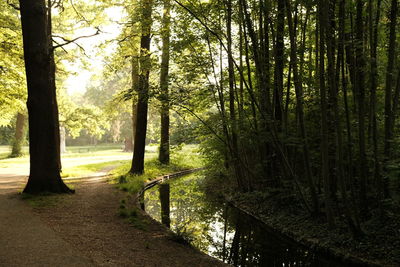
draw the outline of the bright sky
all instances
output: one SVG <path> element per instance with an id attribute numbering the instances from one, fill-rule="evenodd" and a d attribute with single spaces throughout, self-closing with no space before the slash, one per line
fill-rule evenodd
<path id="1" fill-rule="evenodd" d="M 84 93 L 92 75 L 101 72 L 104 65 L 103 60 L 106 56 L 108 56 L 114 52 L 117 46 L 115 42 L 110 43 L 104 50 L 104 52 L 100 55 L 97 54 L 97 46 L 102 43 L 108 40 L 116 39 L 122 30 L 121 25 L 114 23 L 110 23 L 109 25 L 101 26 L 100 28 L 102 32 L 98 35 L 92 37 L 79 39 L 77 43 L 85 49 L 85 53 L 89 56 L 89 59 L 84 59 L 91 65 L 86 68 L 83 67 L 79 59 L 73 64 L 66 64 L 67 71 L 71 73 L 65 82 L 68 94 L 71 95 L 78 93 Z M 105 10 L 109 20 L 114 21 L 119 21 L 123 16 L 123 7 L 112 7 Z M 83 28 L 75 32 L 74 36 L 83 36 L 95 34 L 96 29 L 92 28 Z"/>

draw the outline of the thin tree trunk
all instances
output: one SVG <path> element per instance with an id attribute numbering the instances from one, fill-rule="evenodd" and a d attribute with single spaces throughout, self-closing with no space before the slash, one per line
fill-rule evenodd
<path id="1" fill-rule="evenodd" d="M 385 134 L 384 145 L 385 169 L 388 162 L 392 157 L 392 141 L 394 128 L 395 118 L 395 109 L 392 105 L 391 100 L 398 100 L 398 96 L 396 96 L 392 99 L 392 92 L 393 82 L 395 73 L 394 65 L 394 61 L 396 57 L 396 31 L 398 11 L 398 0 L 392 0 L 391 3 L 390 15 L 389 32 L 388 60 L 386 73 L 385 94 Z M 384 198 L 389 197 L 389 190 L 388 186 L 389 182 L 386 177 L 383 182 L 383 190 Z"/>
<path id="2" fill-rule="evenodd" d="M 171 5 L 170 0 L 164 0 L 164 12 L 162 22 L 162 54 L 161 71 L 160 78 L 161 100 L 161 132 L 159 154 L 159 159 L 160 163 L 165 164 L 169 164 L 170 159 L 169 142 L 169 128 L 170 124 L 169 111 L 169 75 L 170 43 L 170 13 Z"/>
<path id="3" fill-rule="evenodd" d="M 132 151 L 134 151 L 135 142 L 134 141 L 136 133 L 137 119 L 137 110 L 138 98 L 137 98 L 139 83 L 139 74 L 140 68 L 139 64 L 140 52 L 140 22 L 135 22 L 132 26 L 132 59 L 131 64 L 132 70 L 131 68 L 132 89 L 133 93 L 132 94 Z M 135 21 L 137 14 L 138 16 L 139 11 L 137 11 L 139 3 L 139 1 L 135 0 L 134 4 L 135 11 L 133 11 L 133 21 Z"/>
<path id="4" fill-rule="evenodd" d="M 290 54 L 293 71 L 293 75 L 296 95 L 298 117 L 299 121 L 300 133 L 302 141 L 303 151 L 303 157 L 305 170 L 305 174 L 310 191 L 312 200 L 313 211 L 315 214 L 319 213 L 319 203 L 317 194 L 315 188 L 314 182 L 312 176 L 310 164 L 310 159 L 308 143 L 304 120 L 303 97 L 303 90 L 300 76 L 298 72 L 297 57 L 296 39 L 295 32 L 293 26 L 292 16 L 290 2 L 289 0 L 285 0 L 289 29 L 290 40 L 291 48 L 291 52 Z"/>
<path id="5" fill-rule="evenodd" d="M 398 4 L 398 0 L 392 0 L 391 3 L 390 17 L 389 30 L 389 43 L 387 55 L 387 60 L 388 60 L 386 72 L 385 95 L 385 129 L 384 152 L 386 160 L 390 160 L 391 156 L 391 152 L 392 134 L 393 136 L 391 122 L 393 121 L 392 104 L 392 88 L 394 73 L 394 63 L 396 51 L 396 28 L 397 22 Z"/>
<path id="6" fill-rule="evenodd" d="M 248 89 L 253 95 L 254 93 L 253 84 L 253 80 L 251 74 L 251 68 L 249 48 L 249 43 L 248 41 L 246 28 L 245 17 L 242 4 L 240 4 L 239 7 L 239 11 L 241 20 L 243 23 L 243 35 L 244 39 L 245 57 L 247 76 Z M 255 101 L 251 101 L 250 104 L 253 117 L 253 121 L 254 127 L 256 132 L 258 132 L 258 124 L 256 112 L 256 103 L 253 102 Z"/>
<path id="7" fill-rule="evenodd" d="M 318 4 L 319 20 L 319 65 L 318 63 L 319 69 L 318 73 L 320 85 L 319 84 L 320 95 L 321 117 L 321 146 L 322 168 L 322 172 L 324 192 L 325 210 L 326 215 L 329 228 L 333 228 L 335 224 L 334 219 L 332 208 L 333 204 L 332 204 L 330 183 L 329 178 L 329 171 L 330 167 L 329 162 L 329 153 L 328 149 L 329 145 L 328 142 L 329 138 L 328 133 L 328 110 L 326 89 L 325 72 L 325 41 L 326 39 L 325 34 L 327 21 L 326 6 L 326 1 L 320 0 Z"/>
<path id="8" fill-rule="evenodd" d="M 345 183 L 344 156 L 343 148 L 342 125 L 340 119 L 340 113 L 338 101 L 338 91 L 337 76 L 330 75 L 328 80 L 329 88 L 331 92 L 333 112 L 334 116 L 334 123 L 336 134 L 336 156 L 337 166 L 336 166 L 342 200 L 344 208 L 345 217 L 348 223 L 350 229 L 353 235 L 357 237 L 361 235 L 361 229 L 359 228 L 358 219 L 353 220 L 352 213 L 351 203 L 348 199 Z M 333 46 L 334 40 L 334 30 L 332 20 L 334 19 L 335 3 L 336 0 L 330 0 L 329 21 L 325 21 L 325 26 L 327 30 L 327 36 L 326 40 L 327 44 L 328 72 L 330 73 L 334 73 L 334 51 Z M 344 1 L 342 1 L 340 9 L 340 27 L 344 28 Z M 339 55 L 343 52 L 343 39 L 342 37 L 338 50 Z M 340 61 L 340 55 L 337 60 Z M 353 214 L 357 214 L 354 211 Z M 340 70 L 340 65 L 338 67 Z M 353 216 L 357 218 L 356 215 Z"/>
<path id="9" fill-rule="evenodd" d="M 226 0 L 227 14 L 227 19 L 226 23 L 227 29 L 227 44 L 228 62 L 229 84 L 229 107 L 230 117 L 231 139 L 231 144 L 232 148 L 231 155 L 233 159 L 233 164 L 235 172 L 238 185 L 240 190 L 244 190 L 244 180 L 242 169 L 241 162 L 239 158 L 238 143 L 237 134 L 237 123 L 235 105 L 235 77 L 233 61 L 232 44 L 232 0 Z M 249 187 L 245 190 L 248 191 Z"/>
<path id="10" fill-rule="evenodd" d="M 355 90 L 357 95 L 358 109 L 358 119 L 359 151 L 359 174 L 360 190 L 359 194 L 360 202 L 360 206 L 362 213 L 365 213 L 367 209 L 367 201 L 366 192 L 367 178 L 368 168 L 366 159 L 365 136 L 365 73 L 364 75 L 365 65 L 363 43 L 364 38 L 363 21 L 363 6 L 364 1 L 360 0 L 357 0 L 356 7 L 357 11 L 356 20 L 356 70 Z"/>
<path id="11" fill-rule="evenodd" d="M 285 1 L 277 0 L 277 10 L 276 37 L 275 54 L 274 89 L 274 115 L 277 120 L 280 120 L 282 117 L 282 99 L 284 84 L 283 86 L 284 56 L 284 31 L 285 5 Z"/>
<path id="12" fill-rule="evenodd" d="M 383 180 L 380 171 L 380 166 L 378 146 L 378 135 L 377 122 L 376 109 L 377 99 L 376 95 L 377 87 L 378 74 L 377 65 L 377 56 L 378 34 L 378 28 L 380 17 L 381 0 L 377 1 L 375 21 L 373 14 L 373 1 L 369 0 L 369 20 L 370 28 L 369 32 L 370 36 L 370 110 L 372 138 L 372 143 L 374 159 L 374 180 L 376 185 L 377 191 L 378 202 L 380 202 L 383 197 Z M 382 208 L 380 203 L 379 205 L 382 215 Z"/>

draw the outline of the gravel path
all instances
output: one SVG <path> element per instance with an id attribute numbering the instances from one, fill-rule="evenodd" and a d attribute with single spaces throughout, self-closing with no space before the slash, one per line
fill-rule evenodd
<path id="1" fill-rule="evenodd" d="M 187 246 L 173 241 L 171 236 L 165 228 L 145 215 L 139 213 L 139 219 L 144 225 L 143 229 L 136 228 L 117 214 L 119 204 L 124 194 L 105 181 L 103 177 L 85 179 L 75 184 L 76 194 L 70 195 L 49 196 L 49 201 L 54 204 L 41 207 L 33 208 L 19 198 L 14 187 L 7 185 L 7 189 L 0 189 L 0 266 L 165 266 L 225 266 L 222 263 Z"/>

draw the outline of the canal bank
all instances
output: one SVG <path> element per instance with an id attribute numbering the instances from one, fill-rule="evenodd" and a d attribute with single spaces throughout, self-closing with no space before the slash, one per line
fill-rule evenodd
<path id="1" fill-rule="evenodd" d="M 169 186 L 168 190 L 160 188 L 154 188 L 146 193 L 145 202 L 145 207 L 149 215 L 160 222 L 169 223 L 173 231 L 200 250 L 223 261 L 240 266 L 272 266 L 278 264 L 305 264 L 313 266 L 377 266 L 383 264 L 355 256 L 345 251 L 338 251 L 326 241 L 332 236 L 323 239 L 316 238 L 319 234 L 309 237 L 309 229 L 316 230 L 308 225 L 309 220 L 293 213 L 285 218 L 280 213 L 276 220 L 266 220 L 253 214 L 257 209 L 253 208 L 251 213 L 245 202 L 229 197 L 230 203 L 235 203 L 241 210 L 236 209 L 216 199 L 211 200 L 203 193 L 203 186 L 199 181 L 199 174 L 195 174 L 196 178 L 191 178 L 193 175 L 168 182 Z M 160 199 L 165 198 L 165 191 L 169 191 L 169 220 L 165 219 L 166 205 L 161 203 Z M 242 259 L 251 259 L 254 261 L 246 264 Z M 252 217 L 257 217 L 265 223 L 262 223 Z M 244 209 L 249 216 L 240 211 Z M 306 231 L 298 231 L 305 227 Z M 161 211 L 164 210 L 164 217 Z"/>

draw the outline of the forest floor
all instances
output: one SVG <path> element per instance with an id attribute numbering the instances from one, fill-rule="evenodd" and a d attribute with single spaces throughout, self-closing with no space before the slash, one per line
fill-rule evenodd
<path id="1" fill-rule="evenodd" d="M 177 266 L 225 266 L 220 262 L 202 253 L 187 245 L 179 243 L 177 238 L 163 226 L 153 220 L 142 212 L 137 212 L 134 224 L 118 215 L 118 209 L 120 202 L 126 195 L 109 183 L 102 173 L 92 177 L 78 180 L 73 183 L 76 193 L 69 195 L 53 195 L 22 200 L 21 195 L 17 193 L 23 179 L 19 176 L 12 179 L 0 174 L 0 181 L 7 179 L 8 183 L 0 183 L 0 262 L 6 266 Z"/>

